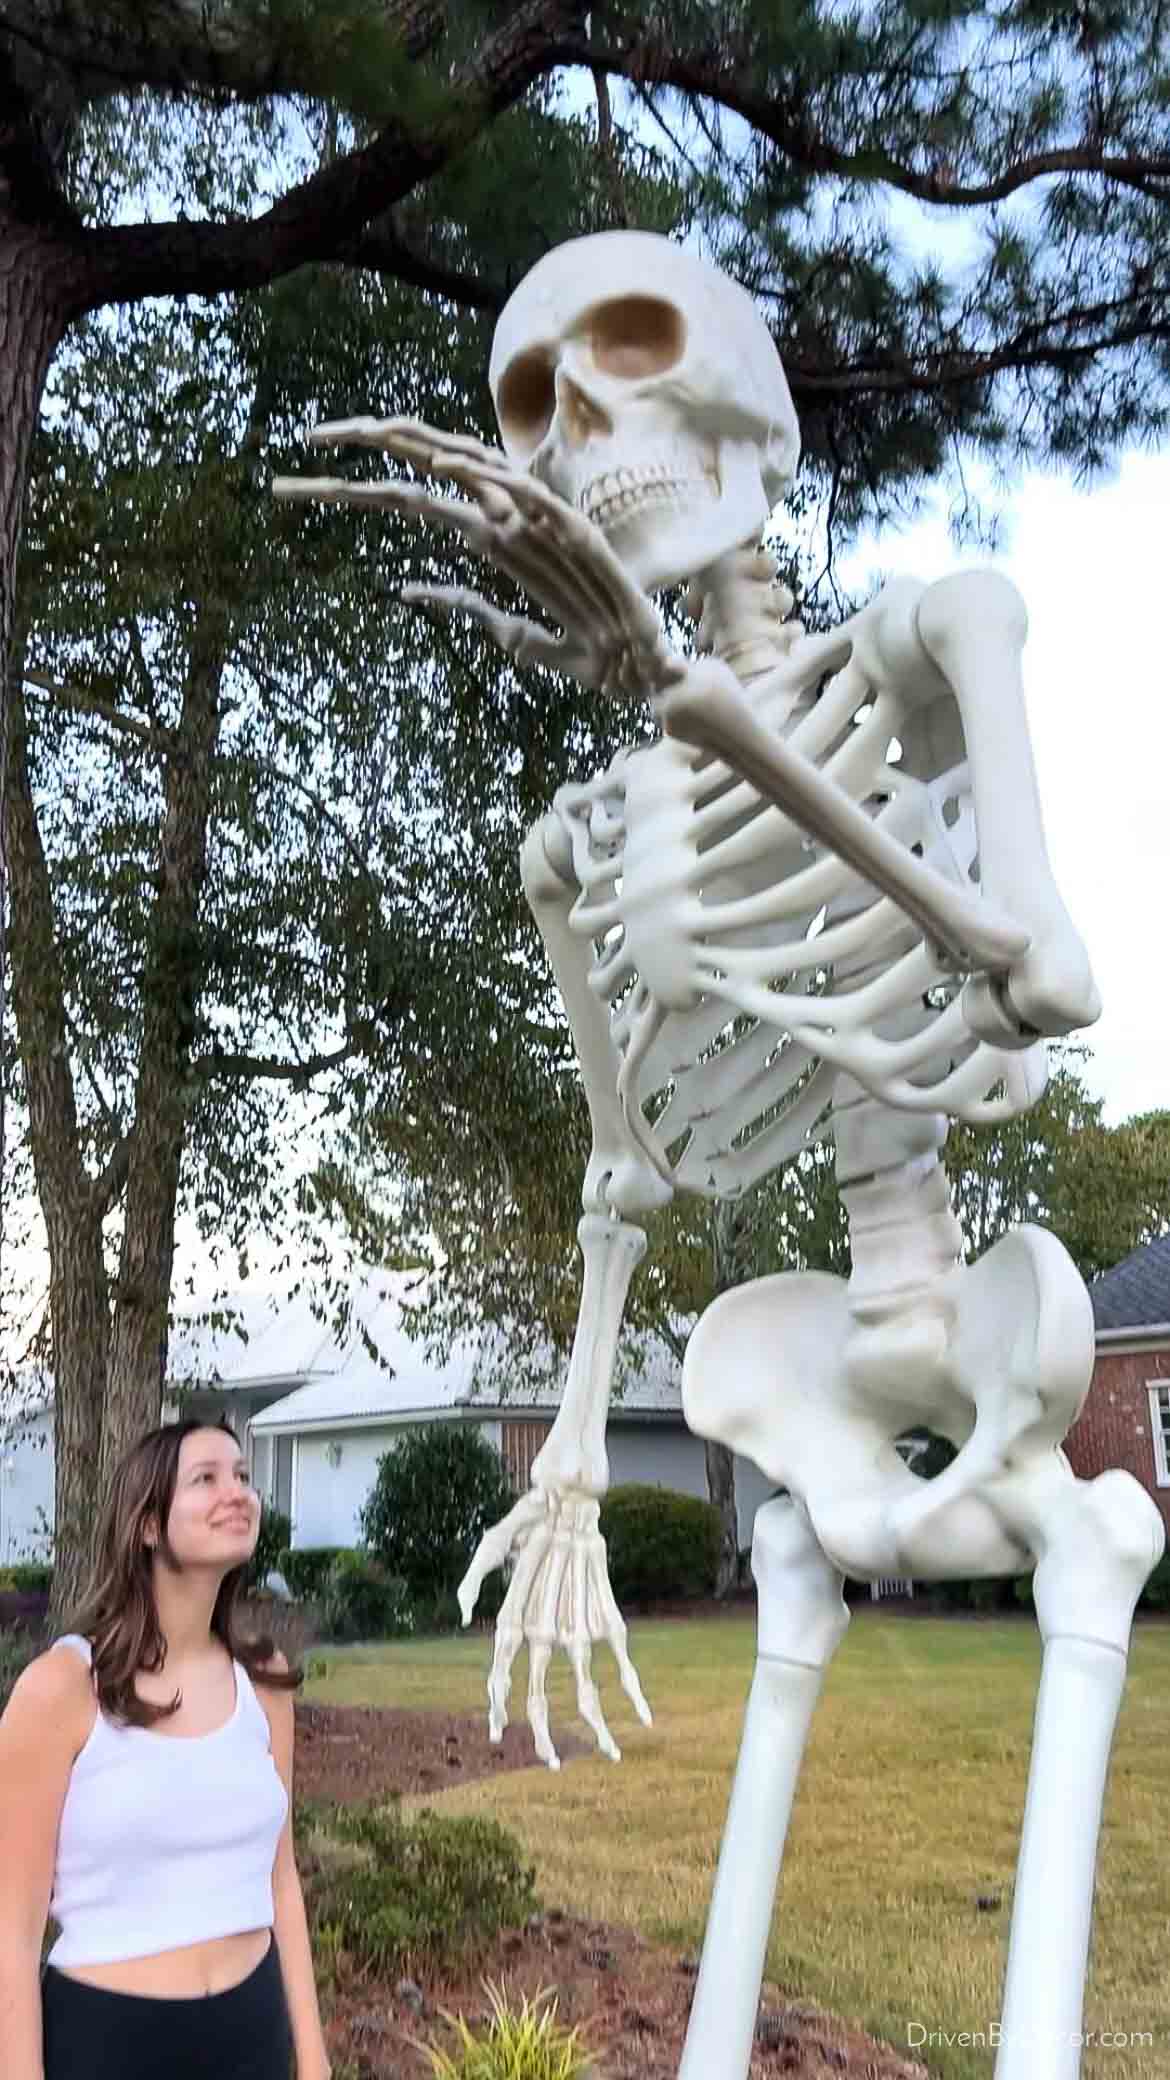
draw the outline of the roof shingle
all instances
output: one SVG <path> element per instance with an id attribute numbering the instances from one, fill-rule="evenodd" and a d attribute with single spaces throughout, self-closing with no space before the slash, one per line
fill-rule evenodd
<path id="1" fill-rule="evenodd" d="M 1166 1235 L 1138 1248 L 1120 1263 L 1098 1277 L 1089 1287 L 1097 1330 L 1135 1328 L 1170 1322 L 1170 1235 Z"/>

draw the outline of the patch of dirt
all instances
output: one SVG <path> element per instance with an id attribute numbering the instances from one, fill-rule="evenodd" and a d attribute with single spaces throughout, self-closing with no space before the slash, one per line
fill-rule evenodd
<path id="1" fill-rule="evenodd" d="M 676 2080 L 695 1983 L 696 1960 L 652 1946 L 627 1928 L 575 1919 L 555 1909 L 502 1938 L 491 1958 L 474 1973 L 441 1982 L 400 1980 L 393 1988 L 369 1984 L 337 1994 L 329 2006 L 325 2028 L 334 2071 L 365 2080 L 421 2080 L 430 2070 L 422 2045 L 446 2040 L 442 2013 L 463 2014 L 471 2024 L 490 2017 L 484 1979 L 503 1984 L 514 2001 L 543 1991 L 556 1994 L 560 2022 L 580 2025 L 586 2046 L 595 2054 L 597 2080 Z M 826 2080 L 835 2073 L 847 2080 L 928 2080 L 926 2069 L 783 1988 L 764 1985 L 757 2021 L 750 2080 Z"/>
<path id="2" fill-rule="evenodd" d="M 396 1794 L 429 1796 L 471 1779 L 535 1765 L 531 1733 L 526 1721 L 508 1726 L 498 1746 L 489 1741 L 486 1712 L 468 1715 L 360 1706 L 330 1706 L 298 1701 L 295 1706 L 295 1779 L 297 1800 L 348 1804 L 385 1800 Z M 586 1740 L 558 1731 L 558 1751 L 565 1760 L 589 1753 Z"/>
<path id="3" fill-rule="evenodd" d="M 442 2013 L 462 2014 L 471 2022 L 488 2018 L 485 1978 L 504 1986 L 512 1998 L 555 1992 L 560 2022 L 579 2026 L 597 2058 L 597 2080 L 675 2080 L 695 1984 L 697 1960 L 648 1943 L 628 1928 L 577 1919 L 555 1906 L 518 1930 L 504 1933 L 485 1962 L 456 1978 L 350 1983 L 322 2000 L 326 2035 L 334 2073 L 349 2080 L 420 2080 L 431 2071 L 421 2045 L 444 2039 Z M 383 1799 L 395 1793 L 435 1795 L 454 1783 L 535 1764 L 528 1725 L 509 1726 L 499 1747 L 489 1743 L 484 1716 L 296 1703 L 296 1776 L 298 1799 L 350 1803 Z M 764 1985 L 758 2017 L 750 2080 L 825 2080 L 834 2072 L 849 2080 L 927 2080 L 926 2069 L 802 1999 L 796 1990 Z M 564 1759 L 589 1752 L 586 1742 L 557 1735 Z"/>

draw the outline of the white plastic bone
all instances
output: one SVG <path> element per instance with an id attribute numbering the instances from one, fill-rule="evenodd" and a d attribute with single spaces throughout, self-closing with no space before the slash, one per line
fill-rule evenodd
<path id="1" fill-rule="evenodd" d="M 604 1428 L 624 1299 L 645 1240 L 636 1217 L 684 1189 L 732 1197 L 829 1132 L 850 1225 L 851 1278 L 779 1274 L 723 1296 L 696 1327 L 683 1373 L 690 1428 L 750 1456 L 788 1495 L 758 1512 L 752 1556 L 759 1594 L 759 1656 L 682 2067 L 682 2080 L 746 2080 L 776 1879 L 804 1741 L 823 1673 L 842 1629 L 841 1576 L 1034 1574 L 1045 1656 L 1012 1932 L 998 2080 L 1074 2080 L 1101 1795 L 1135 1599 L 1164 1542 L 1159 1513 L 1125 1474 L 1076 1482 L 1060 1449 L 1092 1373 L 1092 1317 L 1083 1283 L 1055 1236 L 1021 1227 L 968 1268 L 939 1158 L 949 1121 L 1013 1117 L 1044 1089 L 1044 1038 L 1092 1022 L 1100 1000 L 1047 859 L 1021 679 L 1025 616 L 1016 593 L 993 573 L 891 587 L 829 635 L 805 636 L 756 544 L 769 507 L 790 479 L 799 443 L 789 392 L 765 326 L 743 291 L 679 247 L 639 233 L 606 233 L 547 254 L 508 302 L 493 342 L 491 380 L 506 453 L 405 421 L 339 421 L 315 436 L 378 450 L 455 489 L 453 498 L 402 481 L 280 480 L 278 494 L 400 510 L 456 535 L 518 582 L 554 626 L 503 612 L 462 587 L 414 589 L 414 601 L 474 615 L 518 662 L 564 671 L 603 695 L 652 702 L 666 733 L 564 788 L 523 849 L 523 879 L 572 1027 L 594 1134 L 579 1231 L 586 1273 L 566 1393 L 526 1497 L 483 1541 L 459 1593 L 466 1619 L 488 1569 L 513 1560 L 489 1686 L 492 1733 L 502 1730 L 514 1653 L 530 1644 L 529 1716 L 540 1755 L 555 1768 L 544 1677 L 554 1646 L 570 1655 L 582 1713 L 615 1758 L 589 1667 L 592 1642 L 609 1638 L 634 1709 L 649 1719 L 608 1580 L 597 1510 L 606 1482 Z M 699 659 L 672 652 L 647 593 L 687 577 Z M 900 1433 L 920 1423 L 953 1440 L 958 1455 L 939 1480 L 923 1483 L 894 1448 Z"/>

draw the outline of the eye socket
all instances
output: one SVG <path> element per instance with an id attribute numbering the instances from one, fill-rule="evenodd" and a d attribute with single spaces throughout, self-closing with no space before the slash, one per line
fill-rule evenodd
<path id="1" fill-rule="evenodd" d="M 673 305 L 654 297 L 630 296 L 602 303 L 589 314 L 587 325 L 593 359 L 600 371 L 621 379 L 632 380 L 664 373 L 682 358 L 686 344 L 686 325 L 682 312 Z"/>
<path id="2" fill-rule="evenodd" d="M 553 365 L 545 349 L 537 349 L 517 356 L 506 368 L 499 385 L 497 407 L 501 428 L 508 443 L 521 450 L 534 451 L 540 445 L 551 424 L 556 404 Z"/>

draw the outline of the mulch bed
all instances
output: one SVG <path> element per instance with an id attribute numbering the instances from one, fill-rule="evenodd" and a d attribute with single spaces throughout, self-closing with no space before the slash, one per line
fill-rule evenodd
<path id="1" fill-rule="evenodd" d="M 428 1795 L 472 1779 L 534 1765 L 531 1731 L 525 1722 L 507 1726 L 500 1745 L 490 1743 L 486 1714 L 455 1715 L 432 1711 L 325 1705 L 298 1701 L 295 1707 L 296 1736 L 295 1775 L 297 1800 L 345 1804 L 381 1800 L 394 1796 Z M 558 1751 L 565 1760 L 590 1752 L 586 1740 L 558 1731 Z"/>
<path id="2" fill-rule="evenodd" d="M 555 1905 L 516 1931 L 506 1932 L 478 1969 L 455 1979 L 349 1984 L 324 2002 L 326 2034 L 334 2070 L 369 2080 L 421 2080 L 430 2070 L 421 2045 L 443 2039 L 443 2012 L 487 2019 L 486 1978 L 505 1986 L 513 1997 L 555 1992 L 561 2022 L 581 2025 L 585 2041 L 598 2053 L 597 2080 L 675 2080 L 695 1983 L 696 1960 L 649 1944 L 628 1928 L 577 1919 Z M 499 1747 L 489 1743 L 484 1716 L 297 1703 L 296 1775 L 298 1800 L 349 1803 L 440 1792 L 451 1784 L 535 1764 L 527 1726 L 509 1726 Z M 752 2080 L 842 2074 L 846 2080 L 926 2080 L 926 2069 L 799 1998 L 796 1990 L 767 1985 L 763 1990 L 751 2068 Z M 584 1740 L 557 1737 L 565 1761 L 588 1752 Z"/>

